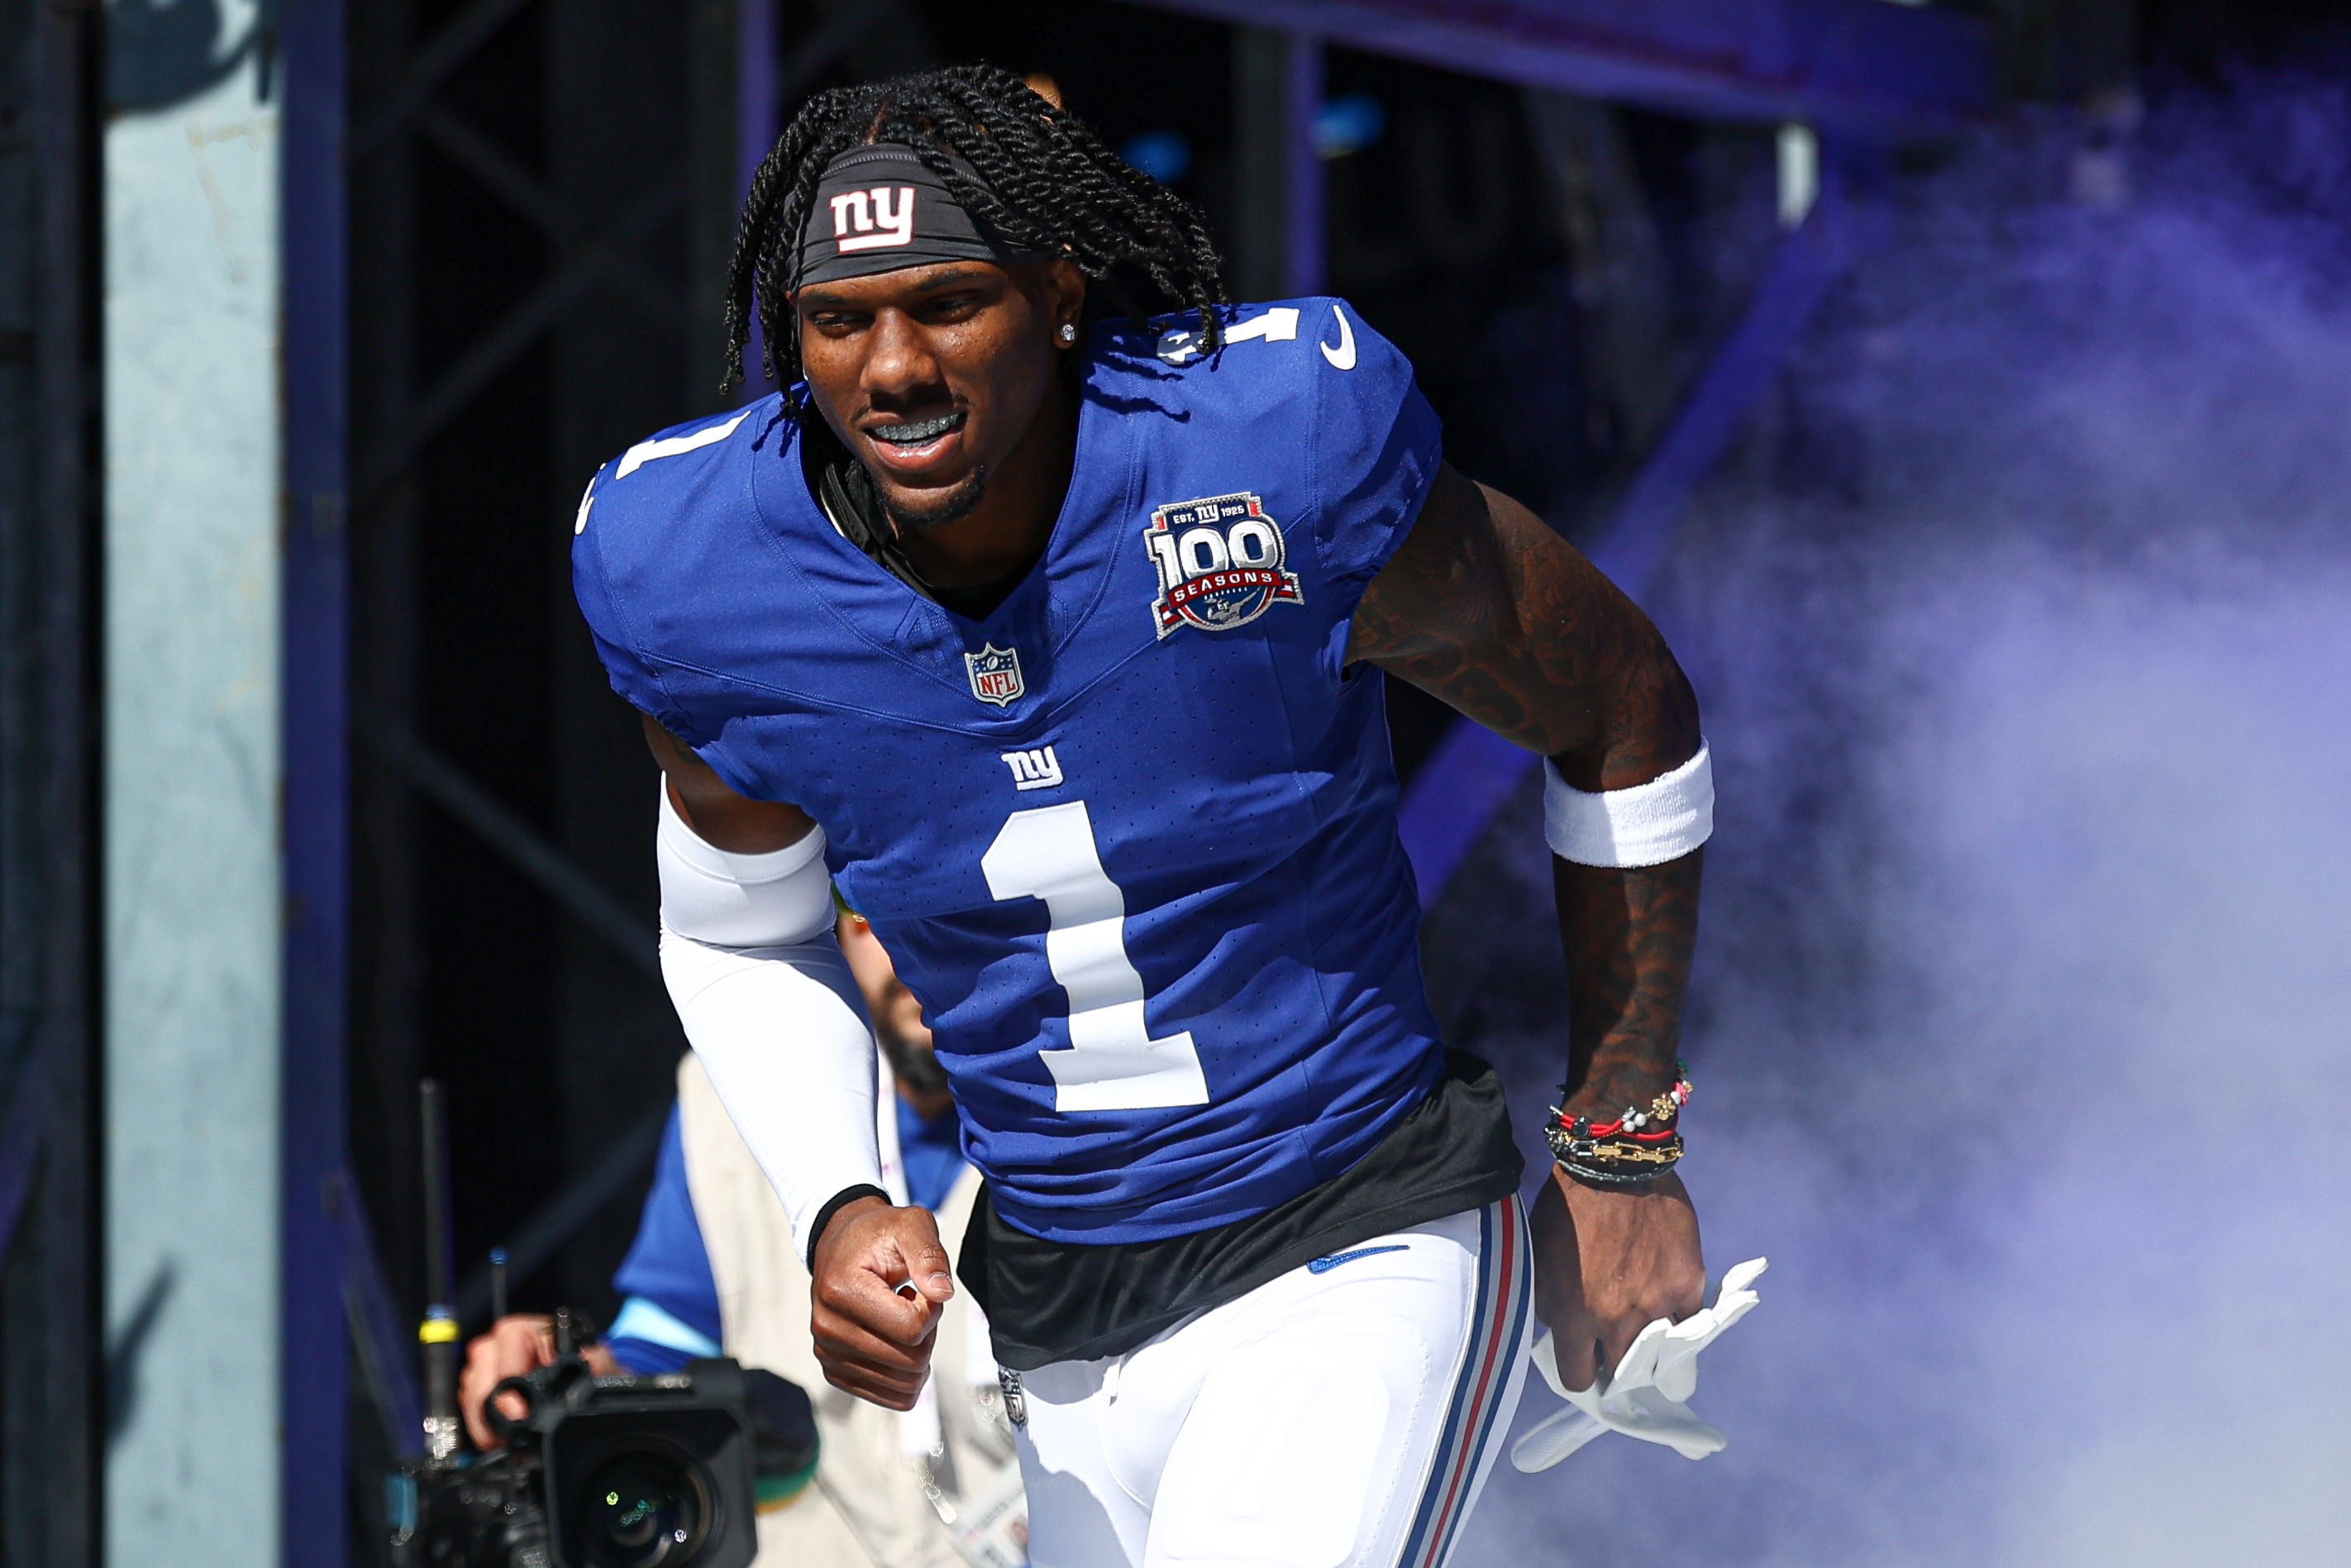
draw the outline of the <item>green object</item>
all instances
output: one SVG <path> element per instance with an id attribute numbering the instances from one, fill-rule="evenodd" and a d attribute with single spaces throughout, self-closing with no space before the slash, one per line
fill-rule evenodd
<path id="1" fill-rule="evenodd" d="M 813 1480 L 818 1467 L 816 1456 L 812 1453 L 805 1464 L 789 1471 L 758 1473 L 755 1484 L 755 1504 L 760 1511 L 771 1511 L 795 1500 Z"/>

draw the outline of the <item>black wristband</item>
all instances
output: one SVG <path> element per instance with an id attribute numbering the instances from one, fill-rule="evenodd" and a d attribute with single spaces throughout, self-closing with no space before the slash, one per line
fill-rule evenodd
<path id="1" fill-rule="evenodd" d="M 859 1184 L 844 1189 L 827 1201 L 818 1211 L 811 1224 L 806 1248 L 808 1263 L 812 1272 L 814 1257 L 818 1243 L 833 1216 L 841 1208 L 851 1203 L 869 1197 L 883 1198 L 886 1202 L 890 1201 L 889 1194 L 881 1187 L 869 1184 Z"/>
<path id="2" fill-rule="evenodd" d="M 1587 1186 L 1610 1189 L 1648 1187 L 1663 1172 L 1658 1170 L 1638 1171 L 1614 1171 L 1589 1166 L 1562 1158 L 1555 1158 L 1556 1166 L 1572 1177 Z"/>

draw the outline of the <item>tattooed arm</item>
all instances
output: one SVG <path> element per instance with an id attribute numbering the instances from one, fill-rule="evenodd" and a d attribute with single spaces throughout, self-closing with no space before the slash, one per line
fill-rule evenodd
<path id="1" fill-rule="evenodd" d="M 1700 741 L 1697 703 L 1687 680 L 1648 618 L 1588 561 L 1520 504 L 1468 481 L 1446 466 L 1407 541 L 1371 584 L 1356 614 L 1347 657 L 1371 661 L 1516 744 L 1552 758 L 1570 785 L 1587 791 L 1628 788 L 1668 772 L 1695 755 Z M 1660 866 L 1626 871 L 1554 862 L 1554 878 L 1569 976 L 1570 1108 L 1605 1120 L 1627 1105 L 1645 1103 L 1670 1085 L 1694 927 L 1701 851 Z"/>
<path id="2" fill-rule="evenodd" d="M 1370 585 L 1354 618 L 1348 653 L 1425 690 L 1512 742 L 1551 758 L 1570 785 L 1589 791 L 1633 787 L 1669 771 L 1695 755 L 1700 743 L 1697 702 L 1685 676 L 1648 618 L 1589 562 L 1523 507 L 1447 467 L 1441 473 L 1407 540 Z M 1670 1085 L 1695 931 L 1702 850 L 1657 866 L 1626 869 L 1583 866 L 1554 858 L 1553 881 L 1568 978 L 1567 1109 L 1604 1120 Z M 1684 1317 L 1700 1305 L 1704 1282 L 1695 1217 L 1679 1179 L 1671 1174 L 1641 1188 L 1594 1188 L 1557 1172 L 1534 1209 L 1539 1314 L 1554 1330 L 1562 1374 L 1572 1387 L 1589 1385 L 1596 1361 L 1612 1365 L 1641 1326 L 1656 1316 Z"/>

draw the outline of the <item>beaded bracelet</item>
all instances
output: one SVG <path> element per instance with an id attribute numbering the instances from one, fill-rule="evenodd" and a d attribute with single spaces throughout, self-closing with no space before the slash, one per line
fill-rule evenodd
<path id="1" fill-rule="evenodd" d="M 1644 1107 L 1629 1107 L 1614 1120 L 1595 1124 L 1588 1114 L 1571 1116 L 1555 1105 L 1544 1132 L 1559 1166 L 1577 1178 L 1601 1186 L 1631 1186 L 1645 1183 L 1670 1169 L 1685 1152 L 1678 1131 L 1673 1125 L 1692 1091 L 1685 1065 L 1676 1062 L 1676 1082 Z"/>
<path id="2" fill-rule="evenodd" d="M 1612 1165 L 1604 1168 L 1570 1159 L 1557 1158 L 1554 1163 L 1560 1170 L 1587 1185 L 1606 1187 L 1634 1187 L 1646 1186 L 1671 1168 L 1670 1163 L 1649 1168 L 1626 1168 Z M 1677 1149 L 1674 1153 L 1677 1160 L 1680 1152 Z"/>

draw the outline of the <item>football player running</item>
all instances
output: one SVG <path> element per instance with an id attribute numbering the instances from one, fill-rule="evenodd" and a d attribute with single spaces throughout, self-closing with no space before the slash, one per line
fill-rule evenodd
<path id="1" fill-rule="evenodd" d="M 872 1037 L 832 935 L 831 889 L 870 919 L 930 1019 L 985 1189 L 960 1251 L 960 1280 L 986 1309 L 1027 1482 L 1037 1568 L 1200 1563 L 1432 1566 L 1448 1560 L 1519 1395 L 1533 1315 L 1552 1329 L 1565 1385 L 1590 1386 L 1648 1322 L 1697 1311 L 1705 1283 L 1695 1211 L 1677 1176 L 1678 1033 L 1712 795 L 1692 689 L 1644 613 L 1525 507 L 1450 469 L 1408 363 L 1339 299 L 1225 306 L 1213 246 L 1192 208 L 1108 152 L 1084 125 L 999 69 L 960 68 L 816 95 L 788 127 L 749 193 L 732 270 L 729 329 L 738 357 L 756 316 L 781 394 L 638 444 L 594 476 L 575 528 L 575 589 L 615 688 L 640 710 L 662 769 L 663 962 L 689 1039 L 791 1217 L 814 1276 L 813 1344 L 836 1385 L 903 1410 L 923 1386 L 940 1306 L 956 1289 L 931 1213 L 889 1203 L 875 1162 Z M 1411 682 L 1550 763 L 1546 813 L 1566 970 L 1559 1165 L 1522 1218 L 1518 1156 L 1496 1075 L 1439 1041 L 1418 972 L 1416 887 L 1398 835 L 1382 672 Z M 1146 325 L 1138 299 L 1180 309 Z"/>

